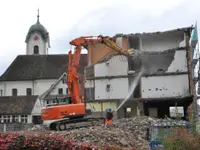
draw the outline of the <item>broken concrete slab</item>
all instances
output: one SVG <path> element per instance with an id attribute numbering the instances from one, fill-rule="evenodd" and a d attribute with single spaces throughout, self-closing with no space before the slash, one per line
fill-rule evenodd
<path id="1" fill-rule="evenodd" d="M 175 58 L 174 57 L 177 49 L 168 49 L 170 50 L 160 51 L 156 51 L 154 52 L 150 51 L 146 51 L 134 50 L 132 57 L 128 57 L 129 66 L 129 70 L 140 70 L 141 67 L 144 67 L 145 71 L 144 74 L 147 75 L 158 73 L 163 73 L 167 71 L 172 62 Z"/>

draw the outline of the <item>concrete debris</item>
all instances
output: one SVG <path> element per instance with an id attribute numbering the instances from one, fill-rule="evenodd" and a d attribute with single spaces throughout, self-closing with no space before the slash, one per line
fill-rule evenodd
<path id="1" fill-rule="evenodd" d="M 134 147 L 139 150 L 149 150 L 148 143 L 146 140 L 146 132 L 151 123 L 159 119 L 155 119 L 148 117 L 145 116 L 141 117 L 125 118 L 115 121 L 112 126 L 108 127 L 106 127 L 103 125 L 98 126 L 94 126 L 86 128 L 75 129 L 70 131 L 55 132 L 51 132 L 51 134 L 58 134 L 66 137 L 67 138 L 73 139 L 77 141 L 78 142 L 88 142 L 88 143 L 100 146 L 107 144 L 110 145 L 114 145 L 119 146 L 123 148 L 132 148 Z"/>
<path id="2" fill-rule="evenodd" d="M 148 51 L 138 50 L 134 49 L 133 52 L 132 57 L 134 57 L 132 58 L 137 57 L 141 55 L 147 55 L 145 54 L 150 55 L 155 55 L 162 54 L 171 53 L 175 53 L 178 48 L 173 49 L 164 50 L 156 51 Z"/>
<path id="3" fill-rule="evenodd" d="M 144 67 L 145 71 L 144 74 L 147 75 L 158 73 L 162 73 L 166 72 L 174 59 L 176 51 L 174 50 L 176 49 L 168 49 L 170 50 L 158 51 L 148 51 L 134 50 L 134 53 L 133 53 L 131 58 L 129 58 L 129 65 L 130 65 L 132 69 L 136 70 L 140 70 L 141 67 Z"/>
<path id="4" fill-rule="evenodd" d="M 28 128 L 28 131 L 45 131 L 49 129 L 45 126 L 43 125 L 42 125 L 34 125 L 30 128 Z"/>

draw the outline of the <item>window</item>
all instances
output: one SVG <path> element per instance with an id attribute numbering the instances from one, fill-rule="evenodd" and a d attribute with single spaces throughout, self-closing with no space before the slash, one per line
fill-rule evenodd
<path id="1" fill-rule="evenodd" d="M 28 121 L 28 116 L 26 115 L 21 115 L 21 123 L 27 123 Z"/>
<path id="2" fill-rule="evenodd" d="M 3 122 L 6 123 L 10 123 L 12 121 L 10 120 L 11 118 L 8 114 L 7 116 L 3 116 Z"/>
<path id="3" fill-rule="evenodd" d="M 0 96 L 3 96 L 3 90 L 0 90 Z"/>
<path id="4" fill-rule="evenodd" d="M 106 88 L 107 92 L 111 91 L 110 90 L 110 85 L 107 85 Z"/>
<path id="5" fill-rule="evenodd" d="M 12 118 L 12 122 L 19 122 L 19 116 L 17 115 L 13 115 Z"/>
<path id="6" fill-rule="evenodd" d="M 68 88 L 66 88 L 66 94 L 69 94 Z"/>
<path id="7" fill-rule="evenodd" d="M 32 95 L 32 89 L 31 88 L 27 88 L 26 91 L 27 95 L 30 95 L 28 96 Z"/>
<path id="8" fill-rule="evenodd" d="M 63 84 L 67 83 L 64 81 L 66 81 L 63 77 L 62 82 Z"/>
<path id="9" fill-rule="evenodd" d="M 53 100 L 52 102 L 51 100 L 51 104 L 55 105 L 56 103 L 57 105 L 57 100 Z"/>
<path id="10" fill-rule="evenodd" d="M 126 107 L 125 110 L 125 118 L 127 118 L 131 117 L 131 108 L 130 107 Z"/>
<path id="11" fill-rule="evenodd" d="M 58 89 L 58 94 L 63 94 L 63 89 L 61 88 Z"/>
<path id="12" fill-rule="evenodd" d="M 170 117 L 175 117 L 173 118 L 178 117 L 184 117 L 184 109 L 181 105 L 180 107 L 169 107 L 170 115 Z"/>
<path id="13" fill-rule="evenodd" d="M 33 123 L 34 124 L 41 124 L 42 123 L 42 119 L 41 116 L 34 116 L 32 117 Z"/>
<path id="14" fill-rule="evenodd" d="M 17 96 L 17 89 L 15 88 L 13 89 L 12 90 L 12 96 Z"/>
<path id="15" fill-rule="evenodd" d="M 36 44 L 34 47 L 34 54 L 39 54 L 39 48 Z"/>
<path id="16" fill-rule="evenodd" d="M 64 75 L 62 81 L 63 84 L 66 84 L 66 75 Z"/>

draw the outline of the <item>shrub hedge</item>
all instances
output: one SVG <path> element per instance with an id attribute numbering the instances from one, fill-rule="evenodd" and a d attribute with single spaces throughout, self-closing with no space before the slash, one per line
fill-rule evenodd
<path id="1" fill-rule="evenodd" d="M 200 135 L 198 134 L 193 134 L 190 132 L 189 132 L 184 128 L 174 128 L 174 131 L 172 135 L 168 136 L 167 135 L 164 139 L 163 144 L 166 150 L 200 150 Z"/>
<path id="2" fill-rule="evenodd" d="M 39 134 L 35 133 L 30 134 L 10 133 L 0 133 L 0 150 L 128 150 L 126 149 L 110 145 L 106 145 L 102 147 L 98 147 L 87 143 L 83 143 L 79 144 L 74 140 L 67 139 L 61 136 L 57 136 L 48 134 Z M 130 150 L 137 150 L 134 148 Z"/>

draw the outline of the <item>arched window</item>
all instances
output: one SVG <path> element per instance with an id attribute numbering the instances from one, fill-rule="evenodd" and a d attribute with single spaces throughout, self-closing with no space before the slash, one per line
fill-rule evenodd
<path id="1" fill-rule="evenodd" d="M 36 44 L 34 47 L 34 54 L 39 54 L 39 48 Z"/>

